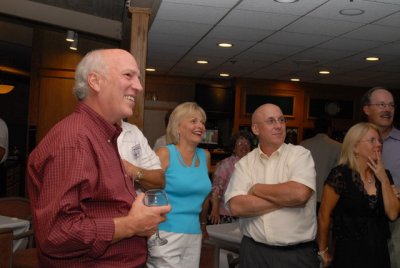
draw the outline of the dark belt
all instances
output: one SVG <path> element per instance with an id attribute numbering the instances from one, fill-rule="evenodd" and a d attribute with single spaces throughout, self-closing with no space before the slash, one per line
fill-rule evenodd
<path id="1" fill-rule="evenodd" d="M 251 238 L 246 236 L 249 239 L 254 243 L 258 244 L 261 246 L 272 249 L 289 250 L 304 248 L 308 247 L 315 246 L 315 241 L 312 241 L 304 242 L 296 244 L 283 246 L 271 245 L 266 244 L 258 242 Z"/>

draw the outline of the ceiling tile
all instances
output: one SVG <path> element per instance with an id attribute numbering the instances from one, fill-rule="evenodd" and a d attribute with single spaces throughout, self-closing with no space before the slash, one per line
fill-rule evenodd
<path id="1" fill-rule="evenodd" d="M 331 20 L 320 18 L 309 17 L 305 17 L 295 22 L 284 29 L 284 31 L 291 32 L 299 33 L 312 34 L 332 36 L 337 36 L 348 32 L 358 28 L 363 25 L 362 23 L 350 22 L 343 21 Z"/>

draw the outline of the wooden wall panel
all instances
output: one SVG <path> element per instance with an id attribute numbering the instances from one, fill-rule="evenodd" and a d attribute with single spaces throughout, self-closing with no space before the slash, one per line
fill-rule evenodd
<path id="1" fill-rule="evenodd" d="M 73 51 L 69 49 L 69 44 L 65 40 L 66 31 L 55 31 L 38 28 L 34 30 L 34 37 L 32 53 L 32 66 L 30 90 L 29 111 L 29 129 L 36 130 L 36 134 L 30 136 L 36 136 L 36 144 L 40 141 L 52 126 L 74 110 L 77 102 L 72 92 L 74 81 L 74 74 L 76 66 L 84 55 L 88 52 L 95 49 L 116 47 L 115 42 L 103 42 L 94 40 L 79 33 L 78 51 Z"/>
<path id="2" fill-rule="evenodd" d="M 77 101 L 72 93 L 72 88 L 74 83 L 74 79 L 69 78 L 49 77 L 42 77 L 40 83 L 40 91 L 39 104 L 40 108 L 39 113 L 39 118 L 37 128 L 37 135 L 40 140 L 55 124 L 66 116 L 73 112 L 76 106 Z"/>

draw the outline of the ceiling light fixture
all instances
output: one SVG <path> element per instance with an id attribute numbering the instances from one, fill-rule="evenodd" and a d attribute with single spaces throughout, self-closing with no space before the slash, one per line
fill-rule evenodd
<path id="1" fill-rule="evenodd" d="M 379 57 L 371 56 L 370 57 L 366 57 L 365 60 L 368 61 L 378 61 L 381 59 Z"/>
<path id="2" fill-rule="evenodd" d="M 298 78 L 291 78 L 290 81 L 295 82 L 300 82 L 300 79 Z"/>
<path id="3" fill-rule="evenodd" d="M 346 16 L 356 16 L 361 15 L 365 13 L 365 11 L 360 9 L 343 9 L 339 11 L 340 14 Z"/>
<path id="4" fill-rule="evenodd" d="M 208 64 L 208 61 L 206 60 L 197 60 L 196 63 L 201 64 Z"/>
<path id="5" fill-rule="evenodd" d="M 157 70 L 154 68 L 146 68 L 145 70 L 149 72 L 154 72 Z"/>
<path id="6" fill-rule="evenodd" d="M 275 2 L 282 3 L 293 3 L 299 1 L 297 0 L 274 0 Z"/>
<path id="7" fill-rule="evenodd" d="M 71 42 L 73 42 L 74 41 L 75 33 L 74 31 L 70 30 L 68 30 L 67 33 L 66 41 Z"/>
<path id="8" fill-rule="evenodd" d="M 319 74 L 324 74 L 322 75 L 330 74 L 330 71 L 326 70 L 323 70 L 319 71 Z"/>
<path id="9" fill-rule="evenodd" d="M 233 46 L 233 44 L 229 43 L 218 43 L 218 46 L 224 48 L 229 48 Z"/>
<path id="10" fill-rule="evenodd" d="M 72 50 L 76 50 L 78 49 L 77 45 L 78 47 L 78 33 L 75 32 L 74 35 L 74 39 L 72 43 L 71 43 L 69 48 Z"/>
<path id="11" fill-rule="evenodd" d="M 222 77 L 228 77 L 231 75 L 228 73 L 220 73 L 219 76 Z"/>

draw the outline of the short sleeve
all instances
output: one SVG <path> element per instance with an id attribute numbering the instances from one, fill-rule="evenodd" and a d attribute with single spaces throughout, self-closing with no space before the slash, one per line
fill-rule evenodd
<path id="1" fill-rule="evenodd" d="M 345 175 L 343 168 L 339 167 L 334 167 L 330 172 L 325 182 L 325 184 L 326 184 L 330 186 L 334 189 L 336 193 L 340 195 L 341 194 L 346 190 Z"/>

